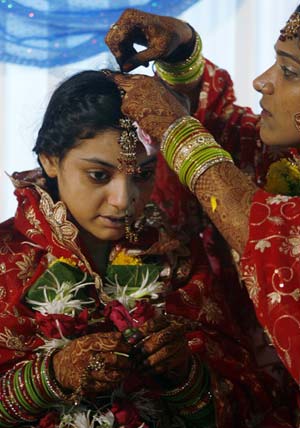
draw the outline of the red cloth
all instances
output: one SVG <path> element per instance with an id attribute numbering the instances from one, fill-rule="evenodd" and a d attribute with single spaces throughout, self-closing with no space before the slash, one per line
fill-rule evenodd
<path id="1" fill-rule="evenodd" d="M 190 321 L 189 343 L 193 352 L 199 353 L 210 369 L 218 426 L 223 428 L 244 427 L 255 420 L 262 420 L 260 427 L 294 427 L 293 412 L 296 408 L 294 385 L 279 363 L 279 369 L 285 373 L 279 377 L 283 385 L 281 392 L 274 371 L 278 363 L 275 357 L 268 358 L 267 369 L 263 366 L 259 353 L 269 349 L 269 345 L 252 339 L 263 334 L 254 317 L 254 311 L 248 296 L 239 283 L 231 258 L 221 245 L 216 249 L 214 238 L 209 259 L 202 243 L 211 241 L 205 228 L 206 240 L 198 239 L 203 227 L 199 222 L 200 208 L 195 198 L 181 186 L 174 174 L 169 171 L 164 160 L 160 157 L 153 199 L 163 209 L 174 229 L 189 235 L 191 240 L 192 260 L 177 271 L 173 283 L 173 292 L 167 297 L 167 311 L 186 318 Z M 34 351 L 42 342 L 37 336 L 33 313 L 23 301 L 26 291 L 46 269 L 52 256 L 71 258 L 82 270 L 93 274 L 91 267 L 77 245 L 75 226 L 67 220 L 65 211 L 61 203 L 54 204 L 46 193 L 25 184 L 17 189 L 18 209 L 15 218 L 0 225 L 0 305 L 1 309 L 0 338 L 0 369 L 2 373 L 20 360 L 34 357 Z M 233 97 L 230 79 L 226 72 L 216 69 L 208 61 L 203 79 L 198 115 L 209 129 L 213 126 L 225 145 L 237 148 L 241 135 L 245 140 L 243 155 L 240 149 L 237 156 L 247 167 L 252 165 L 256 155 L 256 118 L 250 111 L 232 107 Z M 224 125 L 231 113 L 232 117 L 230 126 Z M 252 140 L 255 148 L 247 147 Z M 211 264 L 212 260 L 219 261 L 219 265 Z M 158 235 L 150 233 L 151 238 Z"/>
<path id="2" fill-rule="evenodd" d="M 254 303 L 257 316 L 270 338 L 280 357 L 298 384 L 300 380 L 300 307 L 299 303 L 300 295 L 300 202 L 299 197 L 290 197 L 278 195 L 271 195 L 259 189 L 255 195 L 251 209 L 249 239 L 241 263 L 241 271 L 250 296 Z"/>

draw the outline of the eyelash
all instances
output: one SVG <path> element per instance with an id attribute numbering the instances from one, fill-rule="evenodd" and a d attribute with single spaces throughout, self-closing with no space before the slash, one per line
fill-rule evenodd
<path id="1" fill-rule="evenodd" d="M 292 71 L 287 67 L 283 65 L 280 66 L 283 73 L 284 77 L 289 78 L 296 77 L 297 75 L 297 73 Z"/>
<path id="2" fill-rule="evenodd" d="M 146 169 L 148 170 L 143 170 L 138 174 L 134 174 L 133 177 L 134 181 L 139 182 L 144 182 L 149 181 L 153 178 L 155 174 L 155 170 L 153 169 Z"/>
<path id="3" fill-rule="evenodd" d="M 89 176 L 92 180 L 93 181 L 97 183 L 101 183 L 109 181 L 110 177 L 110 176 L 107 172 L 101 171 L 89 171 L 88 174 Z M 102 177 L 99 177 L 100 176 Z"/>
<path id="4" fill-rule="evenodd" d="M 105 183 L 109 181 L 111 177 L 112 176 L 108 173 L 103 171 L 89 171 L 88 174 L 92 181 L 96 183 Z M 149 169 L 145 170 L 142 170 L 139 174 L 135 174 L 132 176 L 134 181 L 137 182 L 144 182 L 152 180 L 155 174 L 155 170 L 153 169 Z"/>

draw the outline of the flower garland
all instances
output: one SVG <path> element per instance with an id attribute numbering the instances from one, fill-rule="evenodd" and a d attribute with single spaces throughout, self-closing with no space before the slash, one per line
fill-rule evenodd
<path id="1" fill-rule="evenodd" d="M 276 194 L 280 194 L 290 196 L 295 196 L 300 195 L 300 157 L 296 149 L 290 149 L 291 159 L 287 159 L 285 158 L 271 164 L 266 177 L 266 181 L 265 190 L 270 193 Z"/>
<path id="2" fill-rule="evenodd" d="M 94 285 L 94 280 L 79 269 L 71 259 L 60 258 L 51 263 L 48 268 L 34 284 L 27 293 L 27 302 L 35 312 L 35 317 L 39 333 L 45 343 L 37 350 L 42 352 L 63 347 L 73 339 L 88 333 L 95 323 L 93 317 L 95 310 L 96 300 L 86 294 L 88 286 Z M 96 318 L 96 322 L 106 323 L 111 322 L 117 330 L 121 331 L 128 342 L 133 343 L 136 339 L 137 328 L 152 317 L 161 306 L 160 296 L 164 289 L 164 283 L 159 280 L 161 266 L 154 264 L 143 263 L 142 258 L 131 254 L 125 249 L 118 246 L 112 252 L 112 259 L 107 268 L 106 279 L 104 290 L 111 300 L 106 304 L 101 318 Z M 141 382 L 133 376 L 130 380 L 130 386 L 124 383 L 121 388 L 113 393 L 110 402 L 97 408 L 94 404 L 82 402 L 77 406 L 58 405 L 53 411 L 47 413 L 39 422 L 39 428 L 145 428 L 149 426 L 142 420 L 149 420 L 153 417 L 158 418 L 157 410 L 152 404 L 153 397 Z"/>

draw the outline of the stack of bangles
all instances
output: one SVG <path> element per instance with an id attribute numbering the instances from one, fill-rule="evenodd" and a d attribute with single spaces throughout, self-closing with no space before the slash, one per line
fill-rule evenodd
<path id="1" fill-rule="evenodd" d="M 192 426 L 205 426 L 206 428 L 215 426 L 215 415 L 213 397 L 210 391 L 210 376 L 207 367 L 200 362 L 196 356 L 193 356 L 192 364 L 189 376 L 186 382 L 182 385 L 175 389 L 167 391 L 162 394 L 163 399 L 166 401 L 169 407 L 176 409 L 186 422 Z"/>
<path id="2" fill-rule="evenodd" d="M 8 371 L 1 377 L 0 386 L 0 427 L 12 427 L 18 425 L 21 421 L 30 422 L 37 420 L 41 414 L 55 402 L 59 401 L 61 403 L 69 401 L 69 397 L 63 393 L 51 374 L 50 364 L 53 351 L 44 354 L 38 354 L 35 360 L 17 364 L 14 368 Z"/>
<path id="3" fill-rule="evenodd" d="M 233 162 L 230 154 L 222 148 L 202 125 L 198 120 L 190 116 L 185 116 L 174 122 L 167 130 L 164 135 L 161 146 L 161 151 L 171 169 L 177 173 L 182 184 L 188 187 L 194 194 L 198 178 L 209 168 L 217 163 L 224 162 Z"/>
<path id="4" fill-rule="evenodd" d="M 201 77 L 204 71 L 205 61 L 201 53 L 202 51 L 202 44 L 200 36 L 195 32 L 195 45 L 192 54 L 188 58 L 183 61 L 175 63 L 170 63 L 162 61 L 156 61 L 155 64 L 156 72 L 160 77 L 163 80 L 167 83 L 172 86 L 183 84 L 190 84 L 198 81 Z"/>

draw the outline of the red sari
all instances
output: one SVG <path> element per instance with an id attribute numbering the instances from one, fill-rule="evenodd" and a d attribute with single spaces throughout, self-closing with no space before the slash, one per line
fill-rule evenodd
<path id="1" fill-rule="evenodd" d="M 251 307 L 230 266 L 223 266 L 222 281 L 213 273 L 201 240 L 194 232 L 193 216 L 186 218 L 184 214 L 187 205 L 183 205 L 179 193 L 173 206 L 182 209 L 182 213 L 176 219 L 172 216 L 173 232 L 162 216 L 162 223 L 155 217 L 157 224 L 145 231 L 138 245 L 145 249 L 151 248 L 156 255 L 170 260 L 172 274 L 165 286 L 170 290 L 166 297 L 166 312 L 184 318 L 189 328 L 187 335 L 192 352 L 197 353 L 208 366 L 210 373 L 215 406 L 217 426 L 223 428 L 248 427 L 250 423 L 264 427 L 294 427 L 295 393 L 288 377 L 284 378 L 284 395 L 273 371 L 278 362 L 269 362 L 267 371 L 258 362 L 257 347 L 253 346 L 251 339 L 244 327 L 244 320 L 239 319 L 239 312 L 234 305 L 238 302 L 249 310 L 248 325 L 252 323 L 251 316 Z M 15 180 L 18 205 L 16 216 L 1 225 L 0 258 L 0 296 L 1 312 L 0 335 L 0 368 L 2 375 L 8 369 L 12 368 L 16 362 L 34 358 L 37 347 L 43 343 L 38 334 L 34 311 L 28 306 L 25 300 L 26 293 L 35 282 L 45 271 L 53 259 L 64 258 L 71 260 L 76 266 L 96 279 L 97 275 L 79 246 L 76 227 L 68 220 L 66 210 L 62 202 L 54 203 L 48 193 L 32 183 L 33 177 L 26 179 Z M 165 200 L 159 200 L 160 190 L 158 185 L 152 197 L 159 201 L 161 206 L 167 205 Z M 229 291 L 232 286 L 235 291 L 232 295 Z M 185 190 L 181 189 L 183 197 Z"/>

